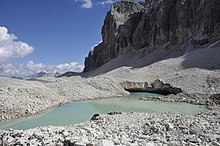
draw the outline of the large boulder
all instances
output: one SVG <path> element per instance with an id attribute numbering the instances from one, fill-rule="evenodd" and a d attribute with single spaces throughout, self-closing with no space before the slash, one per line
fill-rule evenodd
<path id="1" fill-rule="evenodd" d="M 175 95 L 182 92 L 182 89 L 180 88 L 174 87 L 169 84 L 165 83 L 164 84 L 161 80 L 157 79 L 154 81 L 153 81 L 149 86 L 147 82 L 128 82 L 128 81 L 121 83 L 122 87 L 127 91 L 132 92 L 147 92 L 156 93 L 164 95 L 175 94 Z"/>
<path id="2" fill-rule="evenodd" d="M 169 84 L 165 83 L 164 83 L 158 79 L 155 80 L 155 81 L 151 83 L 152 88 L 149 88 L 149 91 L 151 91 L 151 90 L 157 93 L 164 94 L 164 95 L 171 94 L 175 94 L 175 95 L 182 92 L 182 89 L 180 88 L 174 87 Z"/>

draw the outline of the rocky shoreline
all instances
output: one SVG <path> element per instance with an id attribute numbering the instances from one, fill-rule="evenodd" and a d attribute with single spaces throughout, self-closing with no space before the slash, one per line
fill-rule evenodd
<path id="1" fill-rule="evenodd" d="M 39 82 L 30 81 L 22 80 L 7 78 L 0 77 L 0 120 L 4 120 L 17 118 L 31 115 L 36 114 L 45 110 L 49 108 L 56 107 L 64 104 L 68 102 L 68 100 L 58 94 L 51 88 L 46 87 L 46 86 Z"/>
<path id="2" fill-rule="evenodd" d="M 8 78 L 0 78 L 0 120 L 6 120 L 33 115 L 39 113 L 48 109 L 64 105 L 64 104 L 77 101 L 97 99 L 102 98 L 106 98 L 126 95 L 130 94 L 124 90 L 116 81 L 104 78 L 97 78 L 85 79 L 78 77 L 72 77 L 67 79 L 63 78 L 62 79 L 52 78 L 43 78 L 39 81 L 34 81 L 20 80 Z"/>
<path id="3" fill-rule="evenodd" d="M 204 97 L 200 96 L 201 97 L 191 95 L 189 96 L 182 94 L 177 94 L 179 95 L 175 95 L 159 96 L 152 96 L 144 97 L 144 96 L 139 98 L 140 100 L 149 101 L 155 101 L 172 102 L 182 102 L 198 105 L 204 105 L 208 107 L 209 106 L 213 106 L 215 105 L 214 101 L 213 103 L 209 97 L 211 95 L 208 95 Z"/>
<path id="4" fill-rule="evenodd" d="M 215 109 L 219 110 L 220 94 L 206 95 L 195 95 L 197 94 L 192 95 L 188 95 L 181 93 L 177 95 L 170 94 L 172 95 L 162 96 L 150 96 L 144 97 L 144 96 L 139 98 L 140 100 L 149 101 L 155 101 L 172 102 L 182 102 L 191 104 L 200 105 L 206 106 L 206 108 L 211 110 Z"/>
<path id="5" fill-rule="evenodd" d="M 143 113 L 135 113 L 131 112 L 127 113 L 114 113 L 97 116 L 91 120 L 80 124 L 65 126 L 51 126 L 41 127 L 25 130 L 14 130 L 12 129 L 8 131 L 0 130 L 0 145 L 43 145 L 88 146 L 107 146 L 120 145 L 133 146 L 144 145 L 148 146 L 189 145 L 220 145 L 220 135 L 219 131 L 220 119 L 219 94 L 213 94 L 212 96 L 203 94 L 188 95 L 184 93 L 180 93 L 175 95 L 152 97 L 141 97 L 140 100 L 147 100 L 173 102 L 185 102 L 193 104 L 205 105 L 210 109 L 195 115 L 184 115 L 173 113 L 155 113 L 151 114 Z M 109 91 L 98 87 L 94 79 L 90 79 L 90 82 L 85 82 L 94 85 L 99 93 L 103 93 L 99 91 Z M 135 83 L 126 83 L 122 84 L 127 87 L 142 86 L 142 83 L 139 84 Z M 76 101 L 79 100 L 95 99 L 91 95 L 86 98 L 88 99 L 75 98 Z M 50 88 L 56 84 L 45 85 Z M 88 94 L 86 92 L 78 97 Z M 107 92 L 106 96 L 113 92 Z M 79 81 L 83 81 L 81 78 Z M 83 85 L 87 84 L 81 83 Z M 65 92 L 69 94 L 71 93 Z"/>
<path id="6" fill-rule="evenodd" d="M 177 95 L 142 97 L 139 100 L 149 101 L 182 102 L 207 106 L 208 110 L 199 113 L 195 115 L 184 115 L 170 112 L 158 113 L 140 113 L 130 112 L 126 113 L 116 112 L 101 115 L 97 114 L 92 117 L 90 121 L 85 122 L 78 124 L 66 126 L 49 126 L 41 127 L 25 130 L 15 130 L 11 129 L 8 131 L 0 130 L 0 145 L 6 146 L 13 145 L 26 145 L 35 146 L 39 145 L 78 146 L 112 146 L 116 145 L 127 146 L 158 146 L 181 145 L 188 145 L 192 146 L 201 145 L 209 145 L 220 146 L 220 107 L 215 100 L 218 99 L 219 95 L 212 96 L 208 98 L 204 95 L 198 98 L 198 95 L 190 96 L 186 97 L 183 93 Z"/>
<path id="7" fill-rule="evenodd" d="M 56 145 L 63 146 L 61 145 L 72 146 L 112 146 L 117 145 L 136 146 L 140 145 L 151 146 L 185 145 L 195 146 L 196 145 L 209 145 L 220 146 L 220 112 L 215 110 L 210 111 L 202 112 L 196 115 L 184 115 L 173 113 L 155 113 L 151 114 L 143 113 L 117 113 L 101 115 L 90 121 L 75 125 L 54 127 L 55 126 L 40 127 L 23 131 L 23 130 L 0 131 L 0 144 L 5 145 Z"/>

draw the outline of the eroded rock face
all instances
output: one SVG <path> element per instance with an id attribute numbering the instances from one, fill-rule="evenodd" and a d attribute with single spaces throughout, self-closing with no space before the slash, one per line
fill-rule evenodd
<path id="1" fill-rule="evenodd" d="M 157 49 L 161 49 L 169 51 L 178 51 L 182 49 L 181 45 L 189 41 L 195 46 L 207 44 L 219 40 L 220 36 L 220 0 L 148 0 L 144 3 L 139 3 L 131 1 L 123 0 L 114 4 L 113 4 L 111 9 L 107 14 L 102 30 L 102 42 L 91 50 L 85 60 L 85 72 L 90 71 L 123 54 L 130 51 L 139 51 L 141 50 L 149 53 Z"/>
<path id="2" fill-rule="evenodd" d="M 120 83 L 123 89 L 124 87 L 125 90 L 133 88 L 139 88 L 144 89 L 146 85 L 147 87 L 148 83 L 146 82 L 135 82 L 129 81 L 125 81 L 121 83 Z"/>
<path id="3" fill-rule="evenodd" d="M 161 80 L 157 79 L 149 85 L 148 84 L 147 82 L 141 82 L 143 83 L 135 82 L 128 82 L 128 81 L 121 84 L 123 88 L 127 91 L 132 92 L 147 92 L 156 93 L 164 95 L 174 94 L 175 95 L 182 92 L 182 89 L 180 88 L 174 87 L 169 84 L 165 83 L 164 84 Z"/>
<path id="4" fill-rule="evenodd" d="M 126 48 L 129 46 L 131 46 L 129 38 L 131 38 L 140 20 L 143 13 L 144 12 L 140 12 L 145 9 L 144 6 L 138 3 L 130 1 L 125 1 L 123 0 L 123 1 L 113 4 L 111 10 L 107 13 L 102 30 L 102 42 L 96 46 L 95 46 L 93 50 L 89 52 L 88 57 L 86 57 L 85 62 L 85 67 L 84 72 L 89 71 L 94 69 L 111 60 L 112 59 L 116 58 L 122 50 L 119 49 Z M 124 25 L 128 22 L 130 23 L 126 26 Z"/>
<path id="5" fill-rule="evenodd" d="M 175 95 L 182 92 L 182 91 L 181 89 L 176 87 L 172 87 L 170 84 L 164 83 L 158 79 L 155 80 L 155 81 L 151 83 L 152 89 L 153 89 L 159 93 L 161 92 L 161 94 L 166 94 L 164 95 L 169 94 L 175 94 Z"/>

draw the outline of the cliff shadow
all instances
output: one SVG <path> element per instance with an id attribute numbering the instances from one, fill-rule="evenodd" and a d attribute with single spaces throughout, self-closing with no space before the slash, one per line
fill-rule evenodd
<path id="1" fill-rule="evenodd" d="M 187 50 L 187 47 L 183 49 L 179 49 L 179 51 L 170 51 L 163 49 L 157 49 L 153 51 L 150 53 L 138 52 L 140 53 L 129 52 L 112 60 L 92 71 L 80 73 L 70 72 L 68 72 L 58 77 L 63 77 L 63 76 L 67 77 L 74 76 L 81 76 L 82 78 L 86 78 L 101 75 L 118 69 L 120 71 L 121 66 L 122 67 L 129 67 L 132 69 L 136 69 L 148 66 L 154 63 L 164 60 L 172 58 L 176 58 L 182 56 L 183 60 L 179 65 L 184 69 L 193 68 L 199 68 L 209 70 L 213 70 L 220 69 L 220 46 L 217 46 L 213 47 L 209 47 L 199 48 L 191 50 Z M 184 55 L 184 51 L 187 51 Z"/>
<path id="2" fill-rule="evenodd" d="M 185 68 L 183 69 L 192 68 L 199 68 L 209 70 L 215 70 L 220 69 L 220 46 L 215 46 L 217 47 L 207 47 L 192 51 L 187 53 L 183 55 L 184 61 L 182 62 L 182 66 Z"/>
<path id="3" fill-rule="evenodd" d="M 84 78 L 96 76 L 111 72 L 118 69 L 119 71 L 121 67 L 128 67 L 132 69 L 136 69 L 140 68 L 145 67 L 152 64 L 157 62 L 160 61 L 171 58 L 175 58 L 181 56 L 183 52 L 182 51 L 170 52 L 166 50 L 161 49 L 157 49 L 150 53 L 143 52 L 145 53 L 129 52 L 112 60 L 94 70 L 83 74 L 82 75 Z"/>

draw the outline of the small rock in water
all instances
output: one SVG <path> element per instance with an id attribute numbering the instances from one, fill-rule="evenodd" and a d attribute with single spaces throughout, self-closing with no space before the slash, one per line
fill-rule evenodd
<path id="1" fill-rule="evenodd" d="M 91 121 L 98 120 L 97 116 L 98 118 L 99 116 L 99 114 L 94 114 L 90 120 Z"/>

